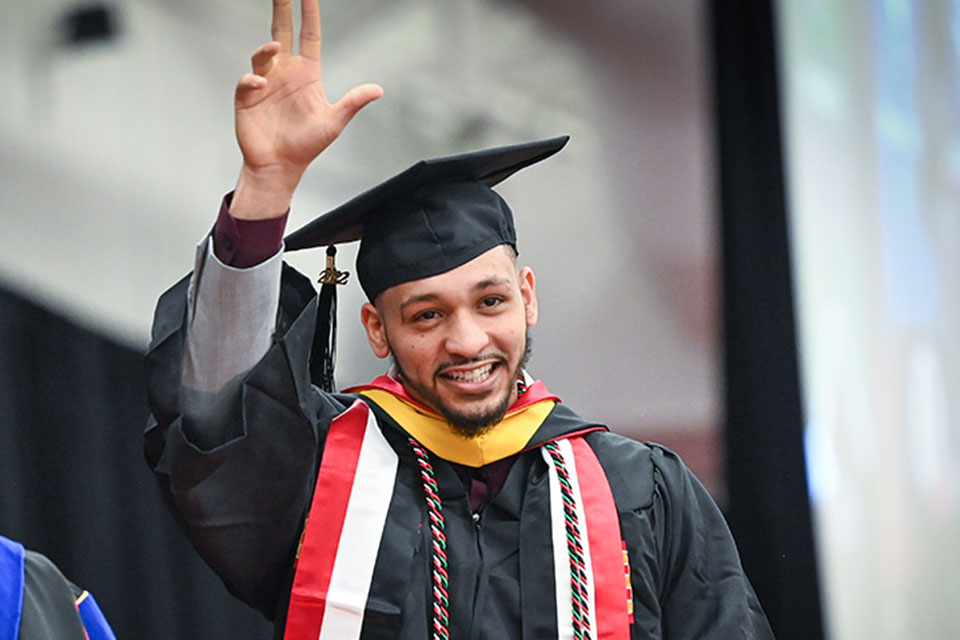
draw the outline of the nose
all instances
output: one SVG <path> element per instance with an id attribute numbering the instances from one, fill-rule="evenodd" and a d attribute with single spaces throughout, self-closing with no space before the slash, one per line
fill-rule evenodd
<path id="1" fill-rule="evenodd" d="M 445 347 L 448 353 L 461 356 L 466 358 L 470 358 L 480 355 L 489 343 L 489 337 L 485 328 L 471 313 L 459 313 L 452 317 L 448 325 L 448 332 L 445 339 Z"/>

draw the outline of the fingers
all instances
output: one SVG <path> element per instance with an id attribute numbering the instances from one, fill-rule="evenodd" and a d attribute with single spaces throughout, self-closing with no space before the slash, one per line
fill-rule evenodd
<path id="1" fill-rule="evenodd" d="M 235 94 L 235 101 L 238 106 L 247 106 L 257 100 L 261 90 L 265 88 L 268 84 L 266 78 L 252 73 L 248 73 L 240 77 L 237 83 Z"/>
<path id="2" fill-rule="evenodd" d="M 371 102 L 382 96 L 383 90 L 379 85 L 373 84 L 365 84 L 353 88 L 339 101 L 332 107 L 332 112 L 341 130 L 345 127 L 359 110 Z"/>
<path id="3" fill-rule="evenodd" d="M 273 40 L 280 43 L 281 51 L 285 53 L 291 53 L 293 45 L 293 24 L 291 4 L 291 0 L 273 0 L 273 12 L 271 32 Z"/>
<path id="4" fill-rule="evenodd" d="M 315 60 L 319 60 L 321 51 L 321 22 L 318 4 L 318 0 L 301 0 L 301 8 L 302 16 L 301 21 L 300 44 L 300 55 Z"/>
<path id="5" fill-rule="evenodd" d="M 253 73 L 260 76 L 266 76 L 272 67 L 276 55 L 280 52 L 281 46 L 279 42 L 271 42 L 262 46 L 255 51 L 251 58 Z"/>
<path id="6" fill-rule="evenodd" d="M 321 48 L 321 24 L 318 0 L 301 0 L 301 12 L 300 55 L 315 60 L 319 60 Z M 291 0 L 273 0 L 272 38 L 280 44 L 280 51 L 284 53 L 292 53 L 294 35 Z"/>

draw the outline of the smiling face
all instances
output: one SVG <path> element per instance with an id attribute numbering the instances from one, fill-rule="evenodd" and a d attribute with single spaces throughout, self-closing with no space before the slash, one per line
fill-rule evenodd
<path id="1" fill-rule="evenodd" d="M 527 266 L 518 273 L 510 247 L 499 246 L 448 272 L 391 287 L 377 297 L 375 305 L 366 303 L 360 312 L 371 347 L 378 357 L 394 356 L 403 385 L 411 396 L 441 413 L 466 436 L 473 436 L 501 420 L 517 396 L 516 381 L 526 356 L 527 329 L 537 321 L 534 273 Z"/>

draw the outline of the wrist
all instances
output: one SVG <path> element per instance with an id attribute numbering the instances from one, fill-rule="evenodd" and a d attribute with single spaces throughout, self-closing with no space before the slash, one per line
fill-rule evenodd
<path id="1" fill-rule="evenodd" d="M 288 212 L 293 194 L 303 172 L 290 173 L 292 172 L 271 168 L 253 168 L 243 164 L 229 209 L 230 215 L 239 220 L 256 220 L 281 217 Z"/>
<path id="2" fill-rule="evenodd" d="M 221 262 L 232 267 L 247 268 L 261 263 L 277 253 L 281 249 L 287 216 L 254 220 L 248 219 L 238 219 L 229 213 L 229 207 L 232 203 L 233 193 L 226 195 L 223 199 L 218 217 L 213 229 L 214 253 Z"/>

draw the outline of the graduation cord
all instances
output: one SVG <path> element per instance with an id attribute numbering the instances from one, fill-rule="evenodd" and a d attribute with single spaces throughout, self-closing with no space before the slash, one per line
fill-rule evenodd
<path id="1" fill-rule="evenodd" d="M 448 565 L 446 553 L 445 523 L 442 511 L 442 504 L 429 455 L 419 442 L 412 437 L 407 440 L 417 457 L 420 468 L 423 489 L 429 517 L 432 543 L 433 611 L 433 630 L 432 639 L 437 640 L 449 640 L 448 591 Z"/>
<path id="2" fill-rule="evenodd" d="M 578 520 L 576 500 L 573 493 L 571 480 L 563 456 L 555 442 L 549 442 L 543 446 L 552 459 L 558 478 L 562 497 L 571 582 L 572 622 L 574 637 L 580 640 L 589 640 L 591 636 L 589 611 L 590 612 L 588 581 Z"/>

